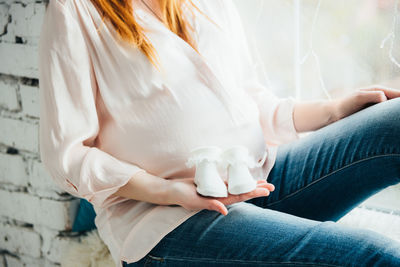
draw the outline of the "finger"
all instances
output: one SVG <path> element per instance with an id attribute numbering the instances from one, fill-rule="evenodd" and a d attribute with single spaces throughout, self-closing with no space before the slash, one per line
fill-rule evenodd
<path id="1" fill-rule="evenodd" d="M 269 183 L 268 182 L 267 189 L 272 192 L 273 191 L 275 190 L 275 186 L 273 184 Z"/>
<path id="2" fill-rule="evenodd" d="M 266 182 L 262 183 L 258 183 L 257 186 L 259 188 L 265 188 L 272 192 L 273 191 L 275 190 L 275 186 L 273 184 Z"/>
<path id="3" fill-rule="evenodd" d="M 380 85 L 375 85 L 366 88 L 362 88 L 358 90 L 365 91 L 374 91 L 379 90 L 384 91 L 385 95 L 390 99 L 393 98 L 400 97 L 400 91 L 399 89 L 391 88 L 386 86 Z"/>
<path id="4" fill-rule="evenodd" d="M 266 183 L 262 184 L 257 184 L 256 188 L 264 188 L 270 190 L 272 186 L 270 185 L 272 184 Z"/>
<path id="5" fill-rule="evenodd" d="M 359 89 L 362 91 L 380 91 L 384 92 L 384 93 L 388 99 L 390 99 L 400 97 L 400 90 L 398 89 L 391 88 L 383 86 L 382 86 L 379 85 L 370 87 L 366 88 Z"/>
<path id="6" fill-rule="evenodd" d="M 360 93 L 362 104 L 373 103 L 379 103 L 387 100 L 387 98 L 383 91 L 364 91 Z"/>
<path id="7" fill-rule="evenodd" d="M 269 183 L 265 180 L 257 180 L 256 188 L 264 188 L 268 190 L 269 191 L 274 191 L 275 189 L 274 185 L 270 183 Z M 225 185 L 228 186 L 228 182 L 226 181 L 225 180 Z M 237 201 L 241 201 L 239 196 L 237 200 Z M 232 195 L 232 197 L 238 196 L 236 195 Z"/>
<path id="8" fill-rule="evenodd" d="M 250 192 L 245 194 L 239 195 L 240 199 L 239 201 L 243 201 L 254 198 L 262 197 L 266 197 L 270 195 L 270 191 L 264 188 L 258 188 Z"/>
<path id="9" fill-rule="evenodd" d="M 257 181 L 257 186 L 264 186 L 270 184 L 268 182 L 264 180 L 259 180 L 261 181 Z"/>
<path id="10" fill-rule="evenodd" d="M 223 203 L 219 201 L 214 199 L 209 201 L 209 210 L 214 210 L 218 212 L 219 212 L 224 215 L 224 216 L 228 214 L 228 211 L 226 207 Z"/>
<path id="11" fill-rule="evenodd" d="M 257 180 L 257 188 L 264 188 L 271 192 L 275 190 L 275 186 L 273 184 L 269 183 L 265 180 Z M 228 186 L 228 182 L 224 180 L 226 186 Z M 236 196 L 238 195 L 234 195 L 232 196 Z M 242 200 L 238 200 L 236 201 L 240 201 Z"/>
<path id="12" fill-rule="evenodd" d="M 256 180 L 257 184 L 263 184 L 268 182 L 264 179 L 260 179 L 262 180 Z M 226 185 L 228 185 L 228 181 L 227 180 L 223 180 Z"/>
<path id="13" fill-rule="evenodd" d="M 268 184 L 265 180 L 264 182 L 260 182 L 255 185 L 258 187 L 264 187 L 268 185 Z"/>
<path id="14" fill-rule="evenodd" d="M 382 91 L 377 91 L 377 95 L 374 97 L 376 97 L 376 101 L 379 103 L 380 102 L 387 101 L 388 99 L 384 92 Z"/>
<path id="15" fill-rule="evenodd" d="M 241 201 L 253 198 L 264 196 L 268 196 L 270 193 L 270 191 L 268 189 L 264 188 L 257 188 L 252 191 L 244 194 L 238 195 L 240 199 L 239 201 Z"/>
<path id="16" fill-rule="evenodd" d="M 253 189 L 253 194 L 254 196 L 252 197 L 262 196 L 266 196 L 270 195 L 270 191 L 268 189 L 264 188 L 258 188 L 254 190 Z"/>
<path id="17" fill-rule="evenodd" d="M 386 96 L 387 96 L 388 99 L 392 99 L 395 98 L 400 97 L 400 90 L 392 89 L 385 89 L 384 91 Z"/>

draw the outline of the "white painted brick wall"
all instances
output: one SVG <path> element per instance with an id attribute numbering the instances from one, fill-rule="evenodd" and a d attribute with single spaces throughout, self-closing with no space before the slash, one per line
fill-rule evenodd
<path id="1" fill-rule="evenodd" d="M 79 242 L 81 237 L 76 233 L 71 232 L 68 236 L 68 232 L 62 232 L 66 236 L 61 236 L 59 231 L 51 229 L 47 227 L 38 225 L 34 225 L 34 230 L 39 233 L 43 240 L 41 248 L 43 255 L 46 255 L 47 259 L 53 262 L 58 262 L 64 254 L 68 251 L 70 246 L 75 243 Z"/>
<path id="2" fill-rule="evenodd" d="M 7 3 L 2 2 L 1 4 L 0 2 L 0 36 L 6 36 L 4 35 L 6 31 L 6 27 L 9 21 L 10 16 L 9 13 L 9 5 L 5 4 Z"/>
<path id="3" fill-rule="evenodd" d="M 1 128 L 0 135 L 0 139 L 3 144 L 9 146 L 35 153 L 38 153 L 39 149 L 38 144 L 38 121 L 34 122 L 34 123 L 18 119 L 0 117 L 0 122 Z"/>
<path id="4" fill-rule="evenodd" d="M 0 267 L 51 267 L 60 266 L 61 254 L 74 242 L 80 242 L 79 233 L 70 232 L 72 225 L 80 200 L 65 192 L 57 186 L 44 168 L 40 160 L 38 140 L 39 120 L 39 98 L 37 58 L 39 35 L 46 4 L 44 0 L 0 0 Z"/>
<path id="5" fill-rule="evenodd" d="M 61 200 L 65 200 L 70 194 L 66 195 L 66 192 L 56 185 L 46 170 L 44 169 L 43 164 L 36 159 L 31 159 L 28 163 L 28 173 L 29 171 L 28 183 L 31 185 L 28 188 L 28 192 L 36 195 L 53 199 Z"/>
<path id="6" fill-rule="evenodd" d="M 8 26 L 8 33 L 3 40 L 13 43 L 15 40 L 15 36 L 23 38 L 23 42 L 33 45 L 37 45 L 40 32 L 40 26 L 45 9 L 45 6 L 41 3 L 36 3 L 33 1 L 28 1 L 28 4 L 24 5 L 20 3 L 15 2 L 11 4 L 8 11 L 12 18 L 12 22 Z"/>
<path id="7" fill-rule="evenodd" d="M 23 112 L 24 115 L 35 117 L 39 118 L 39 92 L 38 87 L 29 86 L 25 85 L 20 85 L 20 90 Z"/>
<path id="8" fill-rule="evenodd" d="M 17 89 L 18 85 L 15 80 L 16 79 L 11 79 L 11 78 L 4 75 L 2 75 L 0 81 L 0 107 L 2 107 L 9 110 L 15 111 L 19 109 L 20 109 L 20 107 L 17 95 Z"/>
<path id="9" fill-rule="evenodd" d="M 72 228 L 71 213 L 76 211 L 78 199 L 74 199 L 73 201 L 62 201 L 43 198 L 22 192 L 8 192 L 10 191 L 0 189 L 0 202 L 2 206 L 1 211 L 2 215 L 20 221 L 26 222 L 32 224 L 44 225 L 52 229 L 61 230 L 69 230 Z"/>
<path id="10" fill-rule="evenodd" d="M 60 265 L 56 263 L 50 261 L 44 258 L 35 258 L 23 255 L 20 255 L 17 257 L 10 255 L 5 255 L 7 267 L 59 267 Z"/>
<path id="11" fill-rule="evenodd" d="M 7 183 L 16 185 L 21 186 L 28 186 L 28 175 L 26 171 L 26 165 L 22 157 L 19 155 L 0 154 L 0 183 Z"/>
<path id="12" fill-rule="evenodd" d="M 38 78 L 38 68 L 37 70 L 38 57 L 37 52 L 38 54 L 37 46 L 33 46 L 22 44 L 14 44 L 1 42 L 0 45 L 0 57 L 2 61 L 2 64 L 0 64 L 0 73 L 8 74 L 18 76 L 34 78 Z"/>
<path id="13" fill-rule="evenodd" d="M 2 248 L 7 250 L 12 253 L 17 254 L 23 254 L 38 258 L 42 255 L 40 250 L 41 244 L 40 235 L 31 229 L 24 227 L 6 225 L 0 224 L 0 244 Z"/>

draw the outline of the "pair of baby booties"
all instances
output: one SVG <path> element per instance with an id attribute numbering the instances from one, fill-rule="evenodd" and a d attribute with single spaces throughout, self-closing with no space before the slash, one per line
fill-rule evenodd
<path id="1" fill-rule="evenodd" d="M 217 146 L 201 146 L 191 150 L 190 155 L 185 165 L 190 168 L 194 166 L 196 167 L 194 182 L 197 186 L 196 191 L 201 195 L 215 197 L 228 197 L 228 192 L 231 194 L 236 195 L 249 192 L 255 189 L 257 185 L 257 181 L 253 177 L 249 171 L 249 169 L 257 165 L 249 155 L 248 149 L 244 146 L 237 145 L 224 149 Z M 220 175 L 220 168 L 227 169 L 227 175 L 228 189 Z"/>

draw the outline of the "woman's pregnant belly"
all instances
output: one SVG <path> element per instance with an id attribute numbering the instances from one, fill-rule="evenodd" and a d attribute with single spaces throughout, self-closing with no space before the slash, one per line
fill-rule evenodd
<path id="1" fill-rule="evenodd" d="M 184 165 L 192 149 L 198 146 L 215 145 L 223 149 L 233 145 L 242 145 L 248 148 L 250 155 L 257 161 L 261 159 L 267 149 L 260 124 L 258 110 L 255 103 L 247 96 L 238 94 L 234 99 L 246 116 L 246 120 L 242 120 L 241 124 L 236 124 L 231 121 L 229 111 L 211 91 L 203 90 L 189 91 L 186 95 L 181 92 L 179 99 L 165 88 L 164 92 L 141 101 L 132 101 L 132 110 L 127 110 L 122 114 L 113 114 L 113 119 L 102 125 L 98 139 L 99 148 L 108 153 L 118 158 L 139 166 L 151 174 L 166 178 L 179 177 L 184 177 L 188 175 L 194 175 L 193 169 L 190 170 Z"/>

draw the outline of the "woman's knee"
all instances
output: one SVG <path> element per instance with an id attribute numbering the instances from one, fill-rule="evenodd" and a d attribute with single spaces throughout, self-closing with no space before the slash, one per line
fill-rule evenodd
<path id="1" fill-rule="evenodd" d="M 361 266 L 400 266 L 400 243 L 381 234 L 370 230 L 346 226 L 333 222 L 328 221 L 320 224 L 319 227 L 319 234 L 326 235 L 328 240 L 329 239 L 332 247 L 336 247 L 337 251 L 341 256 L 343 258 L 348 258 L 348 261 L 357 263 Z"/>
<path id="2" fill-rule="evenodd" d="M 396 98 L 372 105 L 323 128 L 319 131 L 323 140 L 332 140 L 333 143 L 342 142 L 359 144 L 359 148 L 366 147 L 369 149 L 375 149 L 377 153 L 382 150 L 388 150 L 391 146 L 395 150 L 400 144 L 400 140 L 398 137 L 400 134 L 400 98 Z"/>
<path id="3" fill-rule="evenodd" d="M 360 113 L 364 112 L 364 117 L 366 121 L 370 123 L 369 126 L 373 129 L 383 132 L 390 133 L 388 132 L 396 133 L 400 133 L 400 98 L 394 98 L 396 99 L 391 99 L 387 101 L 376 104 L 358 112 Z"/>

